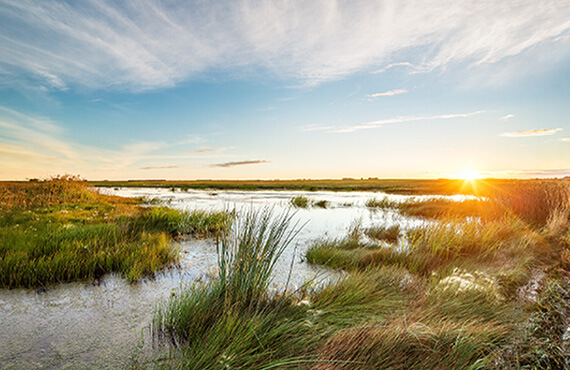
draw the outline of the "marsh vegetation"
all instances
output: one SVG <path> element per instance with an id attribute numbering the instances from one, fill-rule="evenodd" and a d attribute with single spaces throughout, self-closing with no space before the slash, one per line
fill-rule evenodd
<path id="1" fill-rule="evenodd" d="M 370 211 L 370 219 L 356 219 L 344 232 L 316 238 L 301 253 L 304 261 L 341 272 L 340 277 L 318 285 L 313 279 L 296 286 L 288 284 L 290 275 L 280 287 L 271 284 L 275 267 L 293 245 L 299 232 L 296 215 L 266 210 L 240 210 L 234 218 L 223 212 L 203 211 L 184 212 L 156 204 L 141 209 L 140 200 L 105 196 L 91 191 L 84 182 L 56 179 L 37 184 L 2 185 L 2 255 L 28 255 L 18 266 L 32 265 L 35 260 L 58 260 L 53 257 L 37 257 L 33 254 L 73 256 L 65 264 L 81 266 L 84 254 L 61 252 L 60 246 L 96 246 L 106 257 L 133 245 L 129 255 L 160 262 L 159 257 L 142 257 L 147 244 L 156 253 L 184 234 L 217 235 L 218 267 L 207 278 L 183 284 L 157 305 L 152 321 L 152 337 L 157 346 L 134 355 L 130 365 L 135 368 L 390 368 L 565 368 L 569 367 L 570 268 L 570 190 L 568 181 L 514 181 L 478 188 L 486 190 L 470 198 L 393 198 L 370 194 L 367 201 L 328 197 L 326 210 L 316 209 L 312 201 L 326 199 L 313 194 L 283 195 L 282 203 L 306 214 L 347 212 L 359 206 Z M 173 258 L 141 270 L 139 277 L 176 261 L 176 253 Z M 5 247 L 7 239 L 29 247 L 17 250 Z M 293 204 L 295 198 L 306 198 L 307 209 Z M 113 267 L 131 281 L 129 270 Z M 374 215 L 388 210 L 392 216 L 383 219 Z M 90 279 L 103 272 L 97 270 L 79 279 Z M 396 215 L 419 221 L 405 224 Z M 53 280 L 43 277 L 40 285 L 50 281 L 66 281 L 60 277 Z M 108 252 L 104 247 L 112 244 L 121 246 Z M 123 255 L 120 259 L 142 264 Z M 214 198 L 224 199 L 223 191 Z"/>
<path id="2" fill-rule="evenodd" d="M 155 336 L 165 339 L 173 351 L 159 366 L 193 368 L 501 368 L 543 368 L 564 369 L 570 365 L 568 331 L 570 311 L 567 257 L 570 246 L 570 194 L 567 182 L 550 183 L 499 189 L 497 195 L 480 203 L 454 204 L 430 203 L 429 217 L 437 217 L 438 221 L 405 231 L 397 227 L 378 226 L 364 229 L 356 222 L 344 238 L 317 240 L 305 255 L 309 262 L 347 271 L 344 277 L 319 288 L 308 284 L 295 290 L 267 291 L 266 277 L 273 260 L 287 243 L 280 240 L 289 226 L 290 219 L 286 216 L 271 221 L 267 214 L 247 214 L 242 228 L 227 235 L 232 238 L 228 249 L 225 238 L 220 247 L 220 275 L 211 282 L 182 289 L 157 311 L 154 322 Z M 444 208 L 445 212 L 432 212 L 434 208 Z"/>
<path id="3" fill-rule="evenodd" d="M 178 255 L 172 239 L 186 234 L 209 235 L 219 232 L 230 216 L 224 213 L 204 212 L 183 212 L 165 207 L 141 207 L 141 200 L 102 195 L 90 189 L 84 181 L 70 177 L 57 177 L 46 181 L 14 184 L 1 184 L 0 189 L 0 287 L 6 288 L 23 287 L 44 287 L 53 283 L 98 279 L 108 272 L 120 272 L 130 281 L 135 281 L 158 270 L 176 263 Z"/>

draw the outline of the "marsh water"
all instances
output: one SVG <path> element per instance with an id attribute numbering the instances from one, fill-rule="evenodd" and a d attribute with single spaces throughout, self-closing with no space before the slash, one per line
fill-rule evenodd
<path id="1" fill-rule="evenodd" d="M 46 290 L 22 289 L 0 290 L 0 369 L 61 368 L 119 368 L 127 365 L 140 349 L 150 347 L 149 325 L 154 308 L 180 286 L 208 279 L 215 271 L 217 263 L 216 245 L 213 240 L 190 239 L 177 243 L 181 254 L 180 268 L 159 272 L 154 279 L 146 279 L 131 285 L 118 275 L 109 274 L 96 284 L 83 282 L 55 285 Z M 364 205 L 371 198 L 405 201 L 411 197 L 367 192 L 303 192 L 281 191 L 175 191 L 168 189 L 141 188 L 100 189 L 105 193 L 128 197 L 144 197 L 158 199 L 171 207 L 186 210 L 235 210 L 240 212 L 271 207 L 275 214 L 288 211 L 294 211 L 294 221 L 303 227 L 277 263 L 273 276 L 272 288 L 282 289 L 287 281 L 298 286 L 310 280 L 317 284 L 338 277 L 338 273 L 306 264 L 303 257 L 312 239 L 344 237 L 350 226 L 359 222 L 362 226 L 399 224 L 404 230 L 424 223 L 421 219 L 404 217 L 394 210 L 371 210 Z M 310 207 L 303 209 L 291 208 L 291 198 L 304 196 L 315 202 L 326 201 L 326 208 Z"/>

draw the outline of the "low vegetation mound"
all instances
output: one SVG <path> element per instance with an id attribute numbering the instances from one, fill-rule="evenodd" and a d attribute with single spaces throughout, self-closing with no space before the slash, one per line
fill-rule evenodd
<path id="1" fill-rule="evenodd" d="M 97 279 L 107 272 L 120 272 L 130 281 L 135 281 L 145 275 L 151 275 L 157 270 L 174 264 L 177 259 L 177 252 L 172 240 L 184 234 L 203 235 L 220 232 L 229 215 L 222 213 L 196 212 L 188 213 L 162 207 L 140 207 L 141 200 L 113 197 L 97 193 L 83 181 L 73 177 L 65 176 L 43 181 L 24 183 L 2 183 L 0 187 L 0 288 L 41 287 L 54 283 L 86 279 Z"/>

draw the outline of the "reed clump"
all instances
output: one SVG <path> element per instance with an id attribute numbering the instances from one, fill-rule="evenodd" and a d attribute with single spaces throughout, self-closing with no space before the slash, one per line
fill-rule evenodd
<path id="1" fill-rule="evenodd" d="M 293 207 L 298 208 L 307 208 L 312 207 L 323 208 L 327 208 L 329 203 L 325 200 L 317 200 L 319 201 L 312 200 L 307 197 L 301 195 L 293 198 L 290 201 Z"/>
<path id="2" fill-rule="evenodd" d="M 291 199 L 291 203 L 294 207 L 301 208 L 308 208 L 310 204 L 310 199 L 304 196 L 298 196 Z"/>
<path id="3" fill-rule="evenodd" d="M 562 222 L 568 224 L 570 213 L 570 181 L 566 180 L 520 180 L 522 181 L 511 182 L 500 187 L 491 187 L 485 196 L 495 203 L 495 208 L 494 212 L 500 216 L 506 214 L 513 215 L 533 227 L 537 228 L 544 227 L 549 221 L 553 222 L 553 217 L 558 218 L 558 222 Z"/>
<path id="4" fill-rule="evenodd" d="M 221 237 L 218 246 L 218 275 L 208 283 L 182 288 L 156 310 L 153 322 L 154 337 L 166 339 L 169 344 L 181 352 L 171 358 L 169 366 L 196 368 L 239 367 L 244 368 L 258 367 L 262 364 L 273 363 L 274 365 L 297 361 L 294 356 L 311 347 L 316 340 L 309 335 L 310 329 L 303 320 L 306 316 L 307 307 L 299 303 L 302 299 L 302 293 L 279 292 L 270 294 L 268 290 L 272 270 L 277 260 L 299 230 L 295 226 L 291 227 L 291 215 L 285 213 L 274 218 L 270 209 L 259 213 L 249 212 L 236 220 Z"/>
<path id="5" fill-rule="evenodd" d="M 0 201 L 2 209 L 0 216 L 0 287 L 5 288 L 45 286 L 54 283 L 88 279 L 97 279 L 109 272 L 119 272 L 130 281 L 135 281 L 160 269 L 175 264 L 178 255 L 171 237 L 188 233 L 204 235 L 220 232 L 229 215 L 221 213 L 195 212 L 191 213 L 178 211 L 163 207 L 141 208 L 135 200 L 102 195 L 89 188 L 85 182 L 73 177 L 65 176 L 44 181 L 5 185 L 1 191 L 8 196 Z"/>

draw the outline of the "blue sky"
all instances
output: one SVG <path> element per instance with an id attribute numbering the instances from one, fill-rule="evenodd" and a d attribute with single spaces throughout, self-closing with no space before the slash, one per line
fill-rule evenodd
<path id="1" fill-rule="evenodd" d="M 486 176 L 531 178 L 570 176 L 570 0 L 450 1 L 239 1 L 56 1 L 0 0 L 0 179 L 43 178 L 59 174 L 76 174 L 88 179 L 243 179 L 375 177 L 384 178 L 427 178 L 454 177 L 469 168 Z"/>

